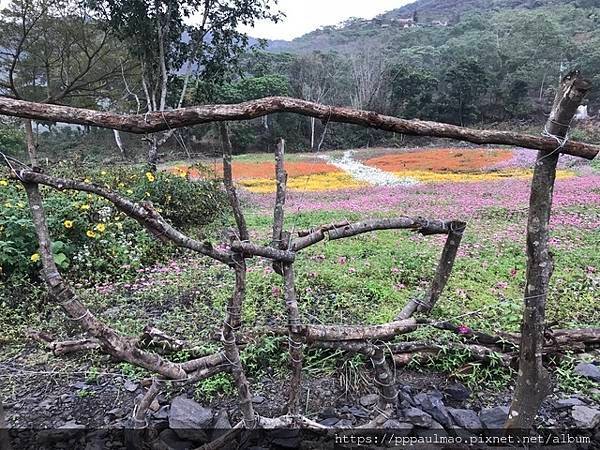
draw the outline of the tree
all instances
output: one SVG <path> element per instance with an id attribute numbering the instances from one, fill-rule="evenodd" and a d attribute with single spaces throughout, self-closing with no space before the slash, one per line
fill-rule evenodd
<path id="1" fill-rule="evenodd" d="M 101 100 L 111 96 L 112 92 L 118 88 L 118 80 L 123 69 L 123 54 L 112 34 L 102 29 L 97 21 L 91 18 L 87 9 L 79 4 L 63 0 L 14 0 L 2 12 L 0 18 L 0 34 L 3 43 L 0 52 L 0 94 L 10 97 L 48 103 L 59 103 L 79 106 L 98 107 Z M 31 164 L 35 165 L 37 161 L 35 138 L 31 120 L 24 120 L 28 152 Z"/>
<path id="2" fill-rule="evenodd" d="M 489 79 L 487 73 L 479 62 L 471 57 L 467 59 L 454 61 L 449 67 L 444 77 L 444 89 L 442 97 L 442 103 L 444 112 L 448 121 L 453 122 L 458 118 L 458 123 L 463 125 L 467 122 L 472 122 L 480 115 L 479 100 L 481 96 L 489 86 Z"/>
<path id="3" fill-rule="evenodd" d="M 332 103 L 341 84 L 339 80 L 344 78 L 345 66 L 337 54 L 333 53 L 312 52 L 311 54 L 299 56 L 290 67 L 290 76 L 293 89 L 298 96 L 304 99 L 320 103 L 325 102 Z M 316 122 L 314 118 L 310 118 L 310 148 L 314 151 L 316 142 L 315 138 Z"/>
<path id="4" fill-rule="evenodd" d="M 223 80 L 227 72 L 235 68 L 241 56 L 249 48 L 249 37 L 238 29 L 241 25 L 252 26 L 256 20 L 265 19 L 277 22 L 281 18 L 281 13 L 271 11 L 277 0 L 95 0 L 89 0 L 90 4 L 126 44 L 132 57 L 139 61 L 141 68 L 141 97 L 145 99 L 147 112 L 161 112 L 171 108 L 181 107 L 186 99 L 191 78 L 195 77 L 207 82 Z M 154 135 L 145 139 L 149 142 L 148 162 L 154 171 L 158 160 L 158 149 L 174 134 L 173 129 L 160 136 Z"/>

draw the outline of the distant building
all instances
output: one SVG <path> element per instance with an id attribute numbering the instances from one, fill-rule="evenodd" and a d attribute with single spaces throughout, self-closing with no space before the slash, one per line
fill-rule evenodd
<path id="1" fill-rule="evenodd" d="M 397 25 L 403 28 L 411 28 L 416 26 L 416 24 L 413 18 L 397 18 L 392 21 Z"/>
<path id="2" fill-rule="evenodd" d="M 447 27 L 448 25 L 448 21 L 433 20 L 431 23 L 433 26 L 443 27 Z"/>

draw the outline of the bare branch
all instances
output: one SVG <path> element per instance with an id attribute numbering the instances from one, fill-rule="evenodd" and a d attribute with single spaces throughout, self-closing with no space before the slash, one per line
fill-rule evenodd
<path id="1" fill-rule="evenodd" d="M 239 234 L 239 240 L 244 241 L 248 241 L 250 239 L 246 223 L 239 200 L 233 180 L 232 163 L 232 147 L 226 122 L 219 125 L 221 137 L 223 156 L 223 176 L 224 184 L 234 216 L 237 226 Z"/>

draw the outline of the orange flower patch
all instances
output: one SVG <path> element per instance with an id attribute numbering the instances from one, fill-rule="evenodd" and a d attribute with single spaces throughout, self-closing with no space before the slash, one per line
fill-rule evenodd
<path id="1" fill-rule="evenodd" d="M 236 180 L 260 178 L 261 179 L 275 179 L 275 164 L 268 162 L 238 162 L 234 161 L 232 166 L 233 170 L 233 178 Z M 285 168 L 289 177 L 294 177 L 335 172 L 340 170 L 333 165 L 323 162 L 298 162 L 293 161 L 285 163 Z M 175 174 L 182 171 L 189 174 L 190 178 L 199 178 L 206 175 L 201 173 L 195 168 L 188 168 L 184 166 L 179 166 L 169 170 Z M 223 164 L 220 162 L 215 164 L 211 164 L 209 167 L 214 170 L 217 176 L 222 176 L 223 170 Z"/>
<path id="2" fill-rule="evenodd" d="M 471 149 L 441 148 L 437 149 L 386 155 L 367 160 L 364 164 L 389 172 L 400 172 L 406 170 L 434 171 L 443 172 L 447 171 L 458 172 L 480 170 L 511 159 L 513 156 L 512 151 L 500 149 Z"/>

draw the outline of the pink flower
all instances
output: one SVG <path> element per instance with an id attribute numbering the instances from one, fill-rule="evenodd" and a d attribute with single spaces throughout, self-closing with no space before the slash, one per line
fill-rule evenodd
<path id="1" fill-rule="evenodd" d="M 596 273 L 597 271 L 597 269 L 595 267 L 591 266 L 587 266 L 586 269 L 586 273 L 591 274 Z"/>
<path id="2" fill-rule="evenodd" d="M 339 258 L 338 259 L 338 264 L 345 265 L 347 262 L 347 258 L 343 256 Z"/>
<path id="3" fill-rule="evenodd" d="M 278 287 L 276 286 L 272 288 L 272 293 L 273 297 L 279 297 L 281 294 L 281 289 Z"/>
<path id="4" fill-rule="evenodd" d="M 406 288 L 405 284 L 401 283 L 399 283 L 395 285 L 395 288 L 398 290 L 402 290 Z"/>
<path id="5" fill-rule="evenodd" d="M 514 278 L 514 276 L 515 278 L 518 272 L 516 268 L 514 268 L 510 270 L 510 276 Z"/>
<path id="6" fill-rule="evenodd" d="M 508 283 L 504 281 L 501 281 L 496 284 L 496 289 L 500 289 L 503 290 L 508 288 Z"/>
<path id="7" fill-rule="evenodd" d="M 348 271 L 350 274 L 354 274 L 356 273 L 356 269 L 354 268 L 349 268 Z"/>
<path id="8" fill-rule="evenodd" d="M 471 329 L 467 326 L 463 324 L 460 324 L 457 329 L 458 333 L 462 335 L 466 335 L 471 334 Z"/>
<path id="9" fill-rule="evenodd" d="M 269 274 L 273 273 L 273 269 L 269 266 L 268 266 L 264 268 L 264 272 L 265 274 Z"/>
<path id="10" fill-rule="evenodd" d="M 401 270 L 395 267 L 391 269 L 391 272 L 395 274 L 399 273 L 400 271 Z"/>

